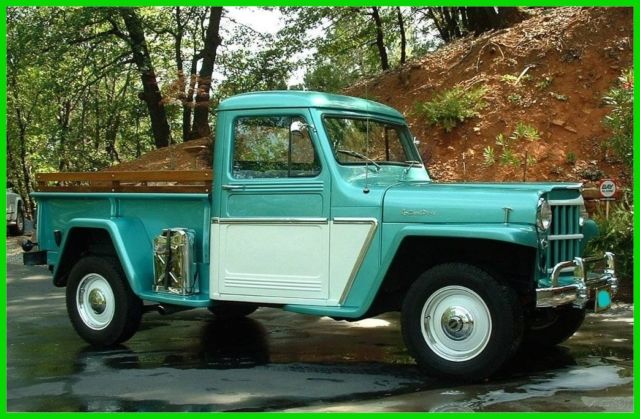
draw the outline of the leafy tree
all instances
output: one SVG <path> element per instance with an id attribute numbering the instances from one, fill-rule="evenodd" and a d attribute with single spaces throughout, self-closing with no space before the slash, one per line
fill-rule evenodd
<path id="1" fill-rule="evenodd" d="M 424 19 L 430 20 L 433 23 L 444 42 L 449 42 L 454 39 L 459 38 L 470 33 L 477 35 L 490 30 L 507 27 L 522 20 L 525 16 L 519 8 L 515 7 L 428 7 L 417 9 Z"/>
<path id="2" fill-rule="evenodd" d="M 608 92 L 604 102 L 612 108 L 610 113 L 604 118 L 604 125 L 611 130 L 612 135 L 608 142 L 611 147 L 625 165 L 628 171 L 632 173 L 633 161 L 633 69 L 623 71 L 625 72 L 619 77 L 617 85 L 611 88 Z"/>

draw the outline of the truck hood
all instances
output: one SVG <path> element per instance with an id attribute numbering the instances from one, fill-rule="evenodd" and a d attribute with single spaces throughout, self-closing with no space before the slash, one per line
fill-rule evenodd
<path id="1" fill-rule="evenodd" d="M 533 224 L 535 220 L 538 200 L 542 196 L 552 199 L 561 193 L 563 199 L 576 198 L 580 195 L 581 184 L 577 183 L 484 183 L 462 184 L 439 184 L 428 182 L 407 182 L 391 186 L 387 191 L 384 198 L 384 206 L 383 221 L 393 223 L 474 223 L 505 223 L 508 211 L 508 222 L 516 224 Z"/>

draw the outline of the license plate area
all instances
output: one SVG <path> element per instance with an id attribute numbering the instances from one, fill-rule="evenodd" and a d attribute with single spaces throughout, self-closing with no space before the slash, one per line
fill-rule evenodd
<path id="1" fill-rule="evenodd" d="M 604 311 L 610 308 L 612 297 L 611 288 L 609 285 L 600 287 L 594 289 L 594 312 L 597 313 Z"/>

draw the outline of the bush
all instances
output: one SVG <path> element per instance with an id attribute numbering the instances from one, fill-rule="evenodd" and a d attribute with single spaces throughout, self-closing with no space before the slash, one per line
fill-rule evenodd
<path id="1" fill-rule="evenodd" d="M 611 148 L 628 168 L 631 169 L 633 164 L 633 70 L 630 69 L 623 72 L 622 76 L 618 80 L 618 85 L 610 89 L 607 95 L 604 99 L 605 103 L 613 108 L 610 114 L 606 116 L 603 122 L 605 126 L 612 131 L 612 137 L 608 140 L 608 144 Z"/>
<path id="2" fill-rule="evenodd" d="M 613 252 L 616 256 L 616 271 L 619 278 L 627 280 L 632 277 L 633 269 L 633 204 L 625 202 L 619 205 L 614 206 L 610 212 L 608 221 L 605 216 L 604 211 L 600 210 L 594 215 L 594 219 L 598 223 L 600 231 L 599 236 L 589 242 L 586 255 L 595 254 L 602 254 L 606 251 Z"/>
<path id="3" fill-rule="evenodd" d="M 456 87 L 436 95 L 434 99 L 430 101 L 422 103 L 418 103 L 416 107 L 418 113 L 426 118 L 429 124 L 443 127 L 448 132 L 465 120 L 479 115 L 479 111 L 483 109 L 487 104 L 482 100 L 487 91 L 487 87 L 482 86 L 470 89 L 465 89 L 457 85 Z"/>
<path id="4" fill-rule="evenodd" d="M 523 141 L 532 142 L 540 139 L 540 134 L 536 128 L 522 122 L 518 122 L 513 132 L 508 137 L 501 133 L 497 135 L 495 140 L 496 146 L 501 147 L 502 151 L 500 155 L 500 164 L 504 166 L 520 167 L 524 160 L 529 167 L 536 163 L 535 158 L 527 153 L 527 148 L 520 143 Z M 485 150 L 485 162 L 486 160 L 486 148 Z"/>

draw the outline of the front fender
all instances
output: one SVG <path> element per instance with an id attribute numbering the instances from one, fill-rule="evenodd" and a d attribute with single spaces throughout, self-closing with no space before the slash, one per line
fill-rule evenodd
<path id="1" fill-rule="evenodd" d="M 515 245 L 537 248 L 538 244 L 538 235 L 535 226 L 515 224 L 415 224 L 385 223 L 382 227 L 382 248 L 380 254 L 380 263 L 377 275 L 366 275 L 362 272 L 358 274 L 343 306 L 332 308 L 316 306 L 289 305 L 285 306 L 286 310 L 307 314 L 351 318 L 358 318 L 364 315 L 370 308 L 403 241 L 409 237 L 457 238 L 461 239 L 488 240 L 503 242 Z"/>
<path id="2" fill-rule="evenodd" d="M 497 224 L 385 224 L 383 228 L 383 237 L 382 260 L 383 264 L 390 261 L 404 239 L 411 236 L 461 238 L 492 240 L 530 247 L 538 247 L 538 233 L 533 225 Z"/>
<path id="3" fill-rule="evenodd" d="M 102 219 L 76 218 L 69 221 L 67 231 L 62 240 L 59 262 L 55 267 L 54 274 L 54 283 L 58 281 L 62 275 L 71 269 L 70 263 L 76 259 L 72 255 L 68 255 L 71 240 L 74 236 L 74 229 L 99 229 L 107 232 L 111 240 L 124 272 L 134 293 L 139 294 L 142 290 L 150 287 L 153 276 L 153 261 L 152 244 L 142 223 L 138 218 L 126 217 Z"/>

